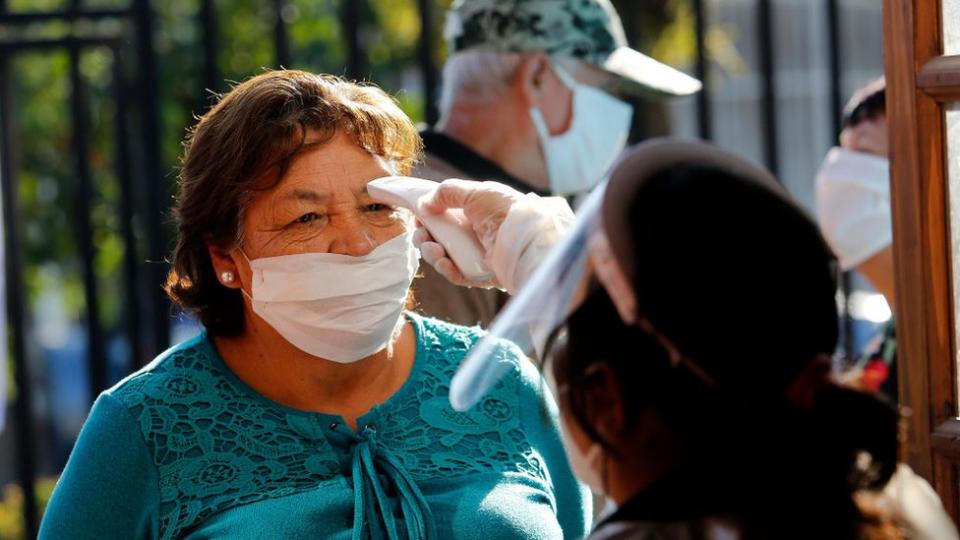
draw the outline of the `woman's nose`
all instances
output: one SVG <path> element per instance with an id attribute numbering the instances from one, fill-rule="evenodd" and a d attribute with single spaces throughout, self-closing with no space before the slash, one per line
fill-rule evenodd
<path id="1" fill-rule="evenodd" d="M 376 248 L 377 244 L 374 236 L 367 226 L 358 220 L 350 220 L 350 222 L 344 224 L 339 229 L 336 236 L 330 244 L 329 252 L 339 254 L 357 257 L 366 255 Z"/>

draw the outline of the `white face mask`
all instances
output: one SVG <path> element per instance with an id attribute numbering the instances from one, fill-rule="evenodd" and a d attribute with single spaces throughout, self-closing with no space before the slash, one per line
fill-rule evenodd
<path id="1" fill-rule="evenodd" d="M 571 126 L 566 132 L 555 136 L 551 135 L 541 111 L 535 107 L 530 109 L 530 114 L 544 152 L 551 190 L 554 195 L 568 195 L 586 192 L 598 183 L 624 149 L 629 132 L 633 111 L 631 106 L 596 88 L 578 83 L 572 76 L 554 63 L 553 69 L 558 76 L 573 93 L 573 117 Z"/>
<path id="2" fill-rule="evenodd" d="M 595 494 L 604 494 L 603 468 L 604 464 L 603 449 L 599 443 L 592 441 L 585 452 L 581 450 L 574 439 L 570 434 L 566 425 L 566 421 L 562 416 L 560 422 L 561 437 L 571 468 L 578 479 L 589 487 Z"/>
<path id="3" fill-rule="evenodd" d="M 261 258 L 249 262 L 253 276 L 251 301 L 253 310 L 294 346 L 312 355 L 340 363 L 352 363 L 383 350 L 390 342 L 396 330 L 402 323 L 402 316 L 409 288 L 419 265 L 419 254 L 412 242 L 411 230 L 376 247 L 366 255 L 359 257 L 327 253 L 311 253 Z"/>
<path id="4" fill-rule="evenodd" d="M 817 217 L 822 233 L 837 256 L 843 270 L 853 269 L 892 243 L 892 235 L 888 160 L 878 156 L 834 147 L 828 153 L 817 176 L 815 188 L 816 194 Z"/>

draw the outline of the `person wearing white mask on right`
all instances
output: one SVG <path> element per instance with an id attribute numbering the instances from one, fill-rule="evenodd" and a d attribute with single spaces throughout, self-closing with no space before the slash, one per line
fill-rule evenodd
<path id="1" fill-rule="evenodd" d="M 450 178 L 498 181 L 522 193 L 574 197 L 586 193 L 598 183 L 626 146 L 633 110 L 624 98 L 637 95 L 672 96 L 688 95 L 700 89 L 700 82 L 627 46 L 621 20 L 608 0 L 458 0 L 452 4 L 446 18 L 445 35 L 451 55 L 444 66 L 439 121 L 436 127 L 422 132 L 426 157 L 413 171 L 413 176 L 439 181 Z M 487 326 L 506 301 L 506 295 L 497 290 L 457 289 L 428 267 L 413 286 L 421 313 L 461 324 Z"/>
<path id="2" fill-rule="evenodd" d="M 870 83 L 856 92 L 845 109 L 839 146 L 829 151 L 818 173 L 815 184 L 817 219 L 823 234 L 837 256 L 842 270 L 861 272 L 883 297 L 895 313 L 894 268 L 892 246 L 892 221 L 890 203 L 890 179 L 888 155 L 888 127 L 885 111 L 885 81 L 881 78 Z M 895 321 L 891 319 L 859 360 L 856 367 L 860 383 L 866 388 L 882 392 L 893 399 L 897 398 Z"/>
<path id="3" fill-rule="evenodd" d="M 816 199 L 818 220 L 825 236 L 837 255 L 843 270 L 860 270 L 884 296 L 890 305 L 894 305 L 888 147 L 888 127 L 885 112 L 885 84 L 882 78 L 860 89 L 847 105 L 839 145 L 829 151 L 819 172 L 816 182 Z"/>

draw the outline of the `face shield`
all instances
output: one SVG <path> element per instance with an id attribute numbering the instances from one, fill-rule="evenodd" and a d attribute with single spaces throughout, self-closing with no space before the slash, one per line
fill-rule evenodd
<path id="1" fill-rule="evenodd" d="M 472 408 L 507 373 L 514 367 L 506 350 L 510 343 L 517 345 L 527 355 L 536 357 L 542 355 L 548 339 L 580 305 L 586 297 L 592 279 L 596 278 L 606 287 L 625 321 L 632 322 L 634 307 L 633 293 L 612 255 L 603 229 L 602 210 L 606 184 L 601 184 L 584 201 L 571 231 L 551 252 L 518 293 L 508 303 L 489 329 L 489 333 L 474 346 L 451 381 L 450 398 L 454 410 L 463 411 Z"/>
<path id="2" fill-rule="evenodd" d="M 633 276 L 637 275 L 638 256 L 631 233 L 632 213 L 640 191 L 654 178 L 675 168 L 707 171 L 706 177 L 713 178 L 717 173 L 744 186 L 753 186 L 767 192 L 780 202 L 767 208 L 780 208 L 780 214 L 806 216 L 770 173 L 735 155 L 707 143 L 669 139 L 659 139 L 646 142 L 628 151 L 610 173 L 609 179 L 600 185 L 584 200 L 571 231 L 550 253 L 495 320 L 488 335 L 474 346 L 451 382 L 450 399 L 455 410 L 463 411 L 473 407 L 506 373 L 515 368 L 507 349 L 514 344 L 533 358 L 542 355 L 548 339 L 586 299 L 594 279 L 603 286 L 623 321 L 655 337 L 664 348 L 672 365 L 683 366 L 707 384 L 716 385 L 716 381 L 695 362 L 684 354 L 641 313 L 633 287 Z M 810 249 L 830 253 L 822 240 Z M 753 239 L 763 245 L 762 234 Z"/>

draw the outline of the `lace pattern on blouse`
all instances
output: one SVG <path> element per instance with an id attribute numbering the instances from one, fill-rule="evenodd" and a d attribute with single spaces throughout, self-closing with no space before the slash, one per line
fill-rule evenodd
<path id="1" fill-rule="evenodd" d="M 326 430 L 332 416 L 293 411 L 254 395 L 227 375 L 211 344 L 201 337 L 181 345 L 143 372 L 126 381 L 114 393 L 135 417 L 160 475 L 160 538 L 178 538 L 216 513 L 236 506 L 307 491 L 339 475 L 352 476 L 350 468 L 342 469 L 337 451 L 328 440 Z M 375 441 L 389 451 L 415 483 L 441 478 L 460 477 L 483 472 L 520 472 L 546 481 L 547 475 L 541 456 L 528 444 L 520 420 L 520 379 L 517 367 L 477 407 L 465 413 L 454 412 L 448 401 L 449 382 L 461 360 L 480 335 L 479 331 L 420 318 L 414 320 L 423 354 L 405 386 L 389 401 L 374 408 L 380 420 Z M 513 347 L 503 347 L 504 361 L 516 363 L 520 354 Z"/>

